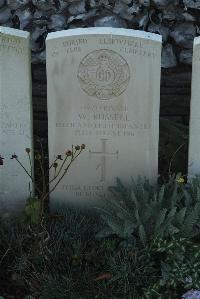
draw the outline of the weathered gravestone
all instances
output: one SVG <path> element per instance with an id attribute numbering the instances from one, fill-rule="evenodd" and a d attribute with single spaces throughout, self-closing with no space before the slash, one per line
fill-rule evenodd
<path id="1" fill-rule="evenodd" d="M 189 177 L 195 176 L 196 175 L 200 175 L 200 37 L 194 38 L 193 55 L 192 79 L 192 81 L 191 102 L 190 111 L 190 123 L 189 144 L 189 152 L 188 167 L 188 171 Z"/>
<path id="2" fill-rule="evenodd" d="M 29 38 L 29 33 L 14 29 L 2 27 L 0 27 L 0 154 L 4 159 L 4 165 L 0 167 L 0 210 L 4 212 L 8 211 L 12 212 L 22 208 L 29 194 L 29 179 L 27 175 L 24 171 L 18 164 L 15 159 L 11 160 L 11 156 L 15 153 L 27 169 L 30 170 L 25 148 L 32 148 L 32 137 L 31 94 L 31 90 Z"/>
<path id="3" fill-rule="evenodd" d="M 157 177 L 158 151 L 159 117 L 161 47 L 161 36 L 133 30 L 106 28 L 90 28 L 86 29 L 74 29 L 60 32 L 50 33 L 47 38 L 47 71 L 48 93 L 49 153 L 51 162 L 57 154 L 62 154 L 68 146 L 84 143 L 88 147 L 71 168 L 69 172 L 51 196 L 51 201 L 62 200 L 71 203 L 86 204 L 99 201 L 103 198 L 108 196 L 107 186 L 114 185 L 116 177 L 121 178 L 123 182 L 129 182 L 131 177 L 144 176 L 155 181 Z"/>

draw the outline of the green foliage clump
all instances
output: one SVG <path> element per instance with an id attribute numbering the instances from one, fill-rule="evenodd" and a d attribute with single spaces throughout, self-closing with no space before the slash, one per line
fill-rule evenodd
<path id="1" fill-rule="evenodd" d="M 157 259 L 160 263 L 161 275 L 154 283 L 155 284 L 149 286 L 145 292 L 145 298 L 152 299 L 156 297 L 161 299 L 174 298 L 178 298 L 178 294 L 185 289 L 200 289 L 200 248 L 199 244 L 195 243 L 190 240 L 183 238 L 176 239 L 173 237 L 168 240 L 160 239 L 156 240 L 153 245 L 152 250 L 152 254 L 157 254 Z"/>
<path id="2" fill-rule="evenodd" d="M 132 185 L 130 188 L 126 188 L 118 178 L 117 182 L 117 186 L 110 188 L 115 197 L 105 203 L 105 208 L 101 210 L 101 217 L 104 224 L 103 230 L 98 233 L 97 237 L 101 238 L 106 236 L 115 235 L 123 239 L 132 239 L 135 244 L 138 242 L 144 246 L 150 241 L 159 238 L 166 238 L 170 236 L 185 237 L 192 238 L 200 234 L 200 227 L 198 224 L 200 220 L 200 188 L 199 181 L 193 182 L 188 189 L 178 182 L 179 180 L 179 176 L 175 177 L 171 177 L 168 183 L 161 185 L 152 186 L 147 180 L 138 179 L 138 182 L 132 181 Z"/>

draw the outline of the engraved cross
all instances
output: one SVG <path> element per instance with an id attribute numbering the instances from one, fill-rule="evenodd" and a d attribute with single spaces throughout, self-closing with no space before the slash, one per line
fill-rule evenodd
<path id="1" fill-rule="evenodd" d="M 99 165 L 97 166 L 97 170 L 100 166 L 101 170 L 101 177 L 100 181 L 103 182 L 105 182 L 106 176 L 106 157 L 111 155 L 115 155 L 118 160 L 118 157 L 119 151 L 113 152 L 114 153 L 108 152 L 106 150 L 106 143 L 108 139 L 101 139 L 101 151 L 94 152 L 90 150 L 89 149 L 89 153 L 91 158 L 91 155 L 100 155 L 101 157 L 101 161 Z"/>

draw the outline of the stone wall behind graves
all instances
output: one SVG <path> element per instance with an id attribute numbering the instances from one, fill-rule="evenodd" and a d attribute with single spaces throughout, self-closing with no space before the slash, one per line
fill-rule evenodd
<path id="1" fill-rule="evenodd" d="M 137 29 L 161 34 L 163 37 L 163 44 L 164 46 L 162 58 L 162 64 L 164 68 L 174 67 L 180 64 L 191 65 L 192 59 L 192 46 L 194 37 L 199 35 L 200 15 L 200 0 L 97 0 L 0 0 L 0 25 L 17 28 L 31 32 L 31 44 L 34 62 L 45 61 L 45 45 L 44 41 L 48 32 L 80 27 L 101 27 L 101 26 Z"/>

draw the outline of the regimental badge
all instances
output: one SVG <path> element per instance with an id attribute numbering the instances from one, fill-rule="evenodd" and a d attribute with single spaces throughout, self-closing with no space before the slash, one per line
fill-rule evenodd
<path id="1" fill-rule="evenodd" d="M 117 53 L 111 50 L 105 49 L 100 49 L 102 50 L 97 50 L 90 53 L 83 58 L 79 65 L 77 77 L 81 85 L 82 90 L 89 95 L 101 100 L 108 100 L 116 97 L 122 94 L 126 89 L 129 83 L 130 79 L 130 72 L 129 65 L 123 57 Z"/>

